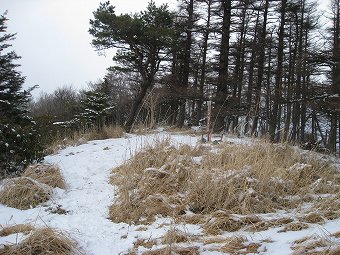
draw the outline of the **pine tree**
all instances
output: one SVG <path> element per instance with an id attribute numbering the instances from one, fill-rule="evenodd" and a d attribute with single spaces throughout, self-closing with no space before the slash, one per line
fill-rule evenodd
<path id="1" fill-rule="evenodd" d="M 15 34 L 10 34 L 6 33 L 6 19 L 5 14 L 0 16 L 0 177 L 19 172 L 28 164 L 38 159 L 39 149 L 39 145 L 37 141 L 38 135 L 35 129 L 35 123 L 32 118 L 28 116 L 27 104 L 30 98 L 30 91 L 24 91 L 22 88 L 25 79 L 17 69 L 19 65 L 14 62 L 21 58 L 15 52 L 7 49 L 12 46 L 8 43 L 15 38 Z"/>
<path id="2" fill-rule="evenodd" d="M 80 113 L 77 117 L 86 125 L 91 127 L 95 127 L 97 132 L 102 131 L 106 118 L 110 115 L 112 115 L 113 106 L 110 103 L 109 97 L 102 93 L 97 91 L 89 91 L 85 93 L 85 98 L 81 102 L 81 108 L 82 108 Z"/>
<path id="3" fill-rule="evenodd" d="M 94 13 L 94 19 L 90 21 L 90 26 L 89 33 L 93 36 L 92 45 L 98 50 L 103 50 L 113 48 L 118 49 L 114 58 L 117 64 L 116 68 L 119 70 L 138 73 L 140 77 L 138 89 L 125 124 L 125 128 L 128 133 L 132 130 L 138 111 L 147 92 L 154 84 L 156 75 L 160 69 L 162 63 L 167 57 L 169 48 L 171 44 L 173 33 L 172 29 L 174 16 L 168 9 L 168 5 L 162 5 L 158 8 L 152 0 L 146 10 L 134 15 L 116 15 L 114 6 L 108 1 L 100 4 L 99 8 Z"/>

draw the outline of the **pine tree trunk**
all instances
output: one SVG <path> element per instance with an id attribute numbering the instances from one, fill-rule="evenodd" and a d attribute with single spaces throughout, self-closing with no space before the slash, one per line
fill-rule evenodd
<path id="1" fill-rule="evenodd" d="M 263 21 L 261 34 L 259 36 L 259 44 L 260 50 L 258 62 L 258 70 L 256 87 L 255 100 L 255 109 L 253 125 L 252 127 L 251 134 L 254 135 L 258 127 L 258 123 L 259 115 L 261 108 L 261 101 L 260 103 L 262 85 L 264 73 L 265 57 L 266 42 L 267 28 L 267 21 L 269 4 L 269 0 L 266 0 L 264 8 Z"/>
<path id="2" fill-rule="evenodd" d="M 194 0 L 190 0 L 190 1 L 187 8 L 188 12 L 188 18 L 187 22 L 188 26 L 187 25 L 186 35 L 185 46 L 183 64 L 182 68 L 183 74 L 182 72 L 181 86 L 186 90 L 189 84 L 190 64 L 191 55 L 192 37 L 192 33 L 194 21 Z M 179 108 L 179 113 L 177 126 L 180 128 L 184 125 L 186 111 L 185 106 L 186 104 L 186 100 L 181 100 Z"/>
<path id="3" fill-rule="evenodd" d="M 332 81 L 331 94 L 340 94 L 340 37 L 340 0 L 337 0 L 334 2 L 335 6 L 334 14 L 334 19 L 333 52 L 333 58 L 332 77 Z M 331 109 L 330 124 L 330 130 L 328 144 L 328 148 L 332 153 L 336 152 L 336 144 L 337 132 L 338 130 L 337 125 L 339 121 L 339 113 L 337 113 L 335 109 Z"/>
<path id="4" fill-rule="evenodd" d="M 281 13 L 280 21 L 278 49 L 277 56 L 278 54 L 277 61 L 277 65 L 275 81 L 274 95 L 272 109 L 270 118 L 269 123 L 269 135 L 272 141 L 278 141 L 280 137 L 276 137 L 276 130 L 278 126 L 280 100 L 282 84 L 283 70 L 284 45 L 285 16 L 286 10 L 287 0 L 282 0 L 281 2 L 280 15 Z"/>
<path id="5" fill-rule="evenodd" d="M 247 97 L 246 102 L 247 100 L 247 106 L 248 106 L 250 110 L 250 114 L 253 115 L 254 106 L 252 103 L 253 96 L 254 72 L 255 63 L 256 63 L 257 50 L 258 45 L 257 44 L 257 33 L 259 22 L 259 11 L 258 13 L 255 26 L 255 32 L 252 44 L 252 48 L 251 52 L 249 68 L 249 77 L 248 84 Z M 246 135 L 249 131 L 249 127 L 250 119 L 249 115 L 247 115 L 246 120 L 245 131 Z"/>
<path id="6" fill-rule="evenodd" d="M 230 47 L 229 43 L 230 39 L 231 14 L 231 0 L 221 0 L 221 7 L 223 11 L 222 30 L 222 34 L 220 46 L 219 65 L 218 84 L 216 96 L 216 101 L 213 119 L 214 119 L 213 123 L 214 123 L 213 129 L 218 131 L 222 129 L 224 125 L 224 118 L 226 117 L 220 114 L 221 110 L 225 107 L 224 103 L 227 98 L 228 94 L 229 78 L 229 51 Z"/>
<path id="7" fill-rule="evenodd" d="M 212 0 L 208 0 L 207 3 L 207 19 L 205 27 L 203 43 L 202 56 L 202 65 L 200 78 L 199 83 L 199 94 L 201 98 L 203 98 L 204 94 L 204 86 L 206 79 L 206 70 L 207 58 L 208 42 L 210 33 L 210 29 L 211 11 Z M 202 112 L 203 100 L 204 99 L 199 99 L 197 103 L 197 113 L 195 123 L 198 124 L 200 119 L 202 119 Z"/>
<path id="8" fill-rule="evenodd" d="M 143 81 L 145 82 L 142 82 L 140 91 L 138 93 L 135 98 L 131 107 L 131 109 L 126 121 L 124 128 L 127 133 L 128 131 L 128 133 L 132 131 L 135 120 L 140 106 L 144 98 L 149 87 L 151 86 L 152 82 L 148 81 Z"/>
<path id="9" fill-rule="evenodd" d="M 249 3 L 247 2 L 242 3 L 244 4 L 240 18 L 241 19 L 239 29 L 239 39 L 237 47 L 235 63 L 234 79 L 233 90 L 233 98 L 237 98 L 237 101 L 238 107 L 241 107 L 241 99 L 243 83 L 245 60 L 245 47 L 246 31 L 248 27 L 248 24 L 246 24 L 246 14 L 249 7 Z M 233 120 L 233 130 L 234 132 L 238 124 L 238 117 Z"/>

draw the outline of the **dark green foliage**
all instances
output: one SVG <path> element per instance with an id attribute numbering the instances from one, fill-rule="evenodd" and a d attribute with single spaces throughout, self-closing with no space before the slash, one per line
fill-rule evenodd
<path id="1" fill-rule="evenodd" d="M 23 91 L 22 88 L 25 78 L 15 69 L 20 65 L 13 63 L 20 58 L 14 51 L 7 50 L 11 45 L 7 43 L 14 39 L 15 35 L 11 34 L 0 35 L 0 177 L 22 170 L 27 164 L 39 159 L 39 145 L 37 142 L 38 135 L 35 129 L 35 123 L 28 113 L 27 106 L 30 96 L 30 91 Z M 7 20 L 3 14 L 0 18 L 0 32 L 4 33 L 6 29 L 5 21 Z"/>
<path id="2" fill-rule="evenodd" d="M 125 124 L 126 131 L 131 131 L 139 107 L 146 94 L 147 90 L 153 86 L 155 76 L 159 69 L 162 61 L 167 59 L 173 36 L 173 25 L 174 15 L 168 9 L 167 5 L 163 5 L 158 8 L 152 0 L 148 6 L 146 11 L 138 13 L 134 15 L 116 15 L 113 6 L 108 2 L 100 4 L 99 8 L 94 13 L 94 19 L 89 21 L 91 26 L 89 30 L 90 34 L 94 37 L 92 44 L 96 49 L 101 50 L 112 48 L 119 49 L 113 59 L 119 64 L 118 69 L 124 71 L 135 72 L 139 75 L 140 81 L 140 86 L 135 96 L 129 115 Z"/>
<path id="3" fill-rule="evenodd" d="M 106 117 L 112 114 L 113 108 L 110 103 L 109 97 L 104 94 L 100 92 L 94 91 L 85 92 L 85 98 L 81 102 L 81 112 L 77 116 L 82 123 L 86 125 L 91 127 L 95 127 L 98 132 L 101 131 L 105 123 Z"/>

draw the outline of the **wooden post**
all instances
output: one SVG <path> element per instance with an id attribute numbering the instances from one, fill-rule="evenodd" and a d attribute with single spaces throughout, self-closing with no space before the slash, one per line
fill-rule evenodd
<path id="1" fill-rule="evenodd" d="M 211 114 L 212 106 L 212 102 L 210 99 L 207 103 L 208 108 L 207 119 L 207 141 L 210 142 L 211 142 Z"/>

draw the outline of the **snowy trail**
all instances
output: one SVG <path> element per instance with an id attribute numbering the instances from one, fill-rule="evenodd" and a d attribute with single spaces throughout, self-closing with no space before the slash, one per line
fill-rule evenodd
<path id="1" fill-rule="evenodd" d="M 122 163 L 127 157 L 126 145 L 130 140 L 122 138 L 120 139 L 101 141 L 93 141 L 77 147 L 71 147 L 64 150 L 58 155 L 46 157 L 47 162 L 59 165 L 67 182 L 67 191 L 56 196 L 56 203 L 69 212 L 61 220 L 59 216 L 51 214 L 46 216 L 48 225 L 69 231 L 71 235 L 75 235 L 81 246 L 85 247 L 90 254 L 108 254 L 117 248 L 116 237 L 127 233 L 122 225 L 120 229 L 107 219 L 108 208 L 115 194 L 115 188 L 108 183 L 109 174 L 112 168 Z"/>

